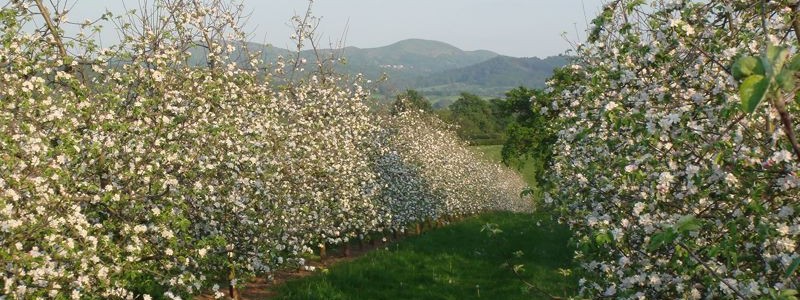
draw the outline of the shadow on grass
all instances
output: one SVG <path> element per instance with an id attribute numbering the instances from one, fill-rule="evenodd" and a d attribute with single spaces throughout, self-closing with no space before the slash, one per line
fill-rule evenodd
<path id="1" fill-rule="evenodd" d="M 288 282 L 278 289 L 279 299 L 519 299 L 547 299 L 545 294 L 527 290 L 511 269 L 512 265 L 524 264 L 523 278 L 550 294 L 559 296 L 572 295 L 577 285 L 575 276 L 561 276 L 559 268 L 572 268 L 573 249 L 567 247 L 569 236 L 568 228 L 554 223 L 546 214 L 489 213 L 403 240 L 367 254 L 351 262 L 336 265 L 313 276 Z M 493 236 L 480 230 L 485 223 L 496 223 L 503 232 Z M 523 251 L 519 258 L 513 254 L 517 251 Z"/>

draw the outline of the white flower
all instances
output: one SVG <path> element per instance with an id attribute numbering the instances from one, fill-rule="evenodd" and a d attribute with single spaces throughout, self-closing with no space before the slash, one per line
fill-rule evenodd
<path id="1" fill-rule="evenodd" d="M 164 76 L 160 71 L 156 70 L 155 69 L 152 73 L 152 77 L 154 81 L 158 82 L 162 82 L 164 80 Z"/>
<path id="2" fill-rule="evenodd" d="M 727 173 L 726 177 L 725 175 L 725 180 L 729 185 L 734 186 L 738 185 L 738 181 L 739 182 L 735 175 L 734 175 L 731 173 Z"/>
<path id="3" fill-rule="evenodd" d="M 143 233 L 147 231 L 147 227 L 144 225 L 140 224 L 135 226 L 134 225 L 134 229 L 133 227 L 135 233 Z"/>
<path id="4" fill-rule="evenodd" d="M 786 150 L 781 150 L 779 151 L 774 153 L 772 157 L 771 158 L 772 161 L 776 163 L 787 162 L 792 162 L 792 153 Z"/>
<path id="5" fill-rule="evenodd" d="M 637 202 L 634 206 L 633 213 L 637 216 L 644 210 L 646 206 L 645 204 L 641 202 Z"/>
<path id="6" fill-rule="evenodd" d="M 687 35 L 694 35 L 695 32 L 693 27 L 687 23 L 685 23 L 682 25 L 682 29 L 686 32 Z"/>
<path id="7" fill-rule="evenodd" d="M 680 16 L 678 15 L 674 17 L 669 19 L 668 22 L 669 27 L 677 27 L 683 23 L 683 22 Z"/>
<path id="8" fill-rule="evenodd" d="M 5 196 L 10 198 L 14 201 L 19 201 L 20 197 L 18 193 L 15 190 L 11 189 L 6 189 L 5 192 Z"/>
<path id="9" fill-rule="evenodd" d="M 29 81 L 26 81 L 22 83 L 22 91 L 28 93 L 26 92 L 31 92 L 34 88 L 34 87 L 33 83 Z"/>
<path id="10" fill-rule="evenodd" d="M 702 294 L 701 293 L 698 289 L 694 288 L 692 288 L 690 292 L 691 298 L 695 300 L 698 300 L 702 298 Z"/>
<path id="11" fill-rule="evenodd" d="M 790 229 L 788 225 L 784 224 L 780 224 L 777 228 L 777 230 L 780 234 L 784 235 L 788 235 L 790 231 Z"/>
<path id="12" fill-rule="evenodd" d="M 658 185 L 658 189 L 663 192 L 664 192 L 668 191 L 672 182 L 674 178 L 674 176 L 669 172 L 663 172 L 659 174 Z"/>
<path id="13" fill-rule="evenodd" d="M 778 217 L 783 218 L 787 218 L 793 215 L 794 213 L 794 208 L 790 206 L 786 205 L 788 206 L 784 206 L 779 210 Z"/>
<path id="14" fill-rule="evenodd" d="M 700 169 L 698 166 L 690 164 L 691 165 L 687 165 L 685 171 L 687 177 L 690 178 L 694 177 L 699 171 Z"/>
<path id="15" fill-rule="evenodd" d="M 616 287 L 617 286 L 612 284 L 612 285 L 607 288 L 603 293 L 604 296 L 612 296 L 616 294 L 617 292 Z"/>

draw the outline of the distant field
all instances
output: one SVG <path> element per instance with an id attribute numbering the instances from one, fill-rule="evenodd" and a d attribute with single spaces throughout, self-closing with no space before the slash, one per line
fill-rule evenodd
<path id="1" fill-rule="evenodd" d="M 538 189 L 538 185 L 535 174 L 536 169 L 540 167 L 539 163 L 531 160 L 526 160 L 521 168 L 517 166 L 512 165 L 511 167 L 519 172 L 530 186 L 535 189 Z M 486 155 L 486 157 L 493 160 L 498 162 L 502 162 L 502 156 L 501 152 L 502 148 L 502 145 L 489 145 L 485 146 L 473 146 L 474 149 Z"/>
<path id="2" fill-rule="evenodd" d="M 278 299 L 518 299 L 550 299 L 549 295 L 561 297 L 573 295 L 577 286 L 576 275 L 564 275 L 563 270 L 574 268 L 572 261 L 573 249 L 567 247 L 570 234 L 566 226 L 557 224 L 547 213 L 527 214 L 504 213 L 488 213 L 391 244 L 382 249 L 371 252 L 351 262 L 338 264 L 313 276 L 288 282 L 278 288 Z M 494 236 L 480 230 L 486 223 L 494 223 L 502 231 Z M 535 288 L 528 288 L 512 271 L 514 265 L 522 265 L 521 278 L 534 284 Z"/>

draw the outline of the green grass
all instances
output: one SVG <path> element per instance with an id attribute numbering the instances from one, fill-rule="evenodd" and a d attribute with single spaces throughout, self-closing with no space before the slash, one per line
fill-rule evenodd
<path id="1" fill-rule="evenodd" d="M 565 277 L 559 273 L 559 268 L 571 268 L 573 250 L 567 247 L 570 234 L 567 228 L 557 224 L 547 215 L 540 213 L 535 215 L 500 212 L 485 214 L 391 244 L 382 249 L 373 251 L 353 261 L 336 265 L 315 275 L 289 282 L 278 288 L 279 299 L 526 299 L 549 299 L 545 293 L 525 289 L 523 284 L 510 269 L 514 265 L 524 264 L 523 278 L 550 294 L 559 296 L 572 295 L 577 285 L 575 276 Z M 480 229 L 487 223 L 497 224 L 502 232 L 492 236 Z M 517 257 L 513 254 L 521 250 L 524 255 Z"/>
<path id="2" fill-rule="evenodd" d="M 534 189 L 538 187 L 535 174 L 536 169 L 540 167 L 538 163 L 529 159 L 525 161 L 521 168 L 517 166 L 513 165 L 511 167 L 519 172 L 530 186 Z M 498 162 L 502 162 L 502 156 L 501 152 L 503 145 L 486 145 L 484 146 L 473 146 L 473 150 L 474 149 L 486 155 L 486 157 L 494 161 Z"/>

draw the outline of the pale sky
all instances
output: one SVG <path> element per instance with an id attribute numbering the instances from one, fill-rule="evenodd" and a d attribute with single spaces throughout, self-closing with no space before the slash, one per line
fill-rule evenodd
<path id="1" fill-rule="evenodd" d="M 345 45 L 366 48 L 384 46 L 404 39 L 415 38 L 436 40 L 448 43 L 465 50 L 486 49 L 505 55 L 524 57 L 534 56 L 543 57 L 562 53 L 570 47 L 562 33 L 572 42 L 586 38 L 585 29 L 607 0 L 316 0 L 313 7 L 314 15 L 322 18 L 318 32 L 327 46 L 328 41 L 338 41 L 346 30 Z M 252 11 L 248 31 L 253 33 L 252 41 L 269 43 L 283 48 L 291 44 L 289 38 L 291 31 L 289 20 L 294 13 L 304 13 L 308 4 L 306 0 L 244 0 L 245 9 Z M 69 19 L 77 21 L 101 15 L 107 9 L 115 13 L 123 11 L 123 1 L 131 8 L 137 6 L 137 0 L 77 0 Z"/>

